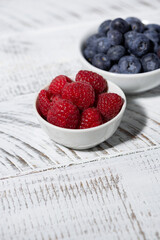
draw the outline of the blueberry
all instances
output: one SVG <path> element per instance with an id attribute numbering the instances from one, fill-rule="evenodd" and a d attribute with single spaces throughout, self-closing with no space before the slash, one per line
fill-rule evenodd
<path id="1" fill-rule="evenodd" d="M 145 28 L 143 22 L 142 24 L 141 20 L 135 17 L 129 17 L 125 20 L 130 24 L 132 30 L 138 32 L 142 33 L 143 32 Z"/>
<path id="2" fill-rule="evenodd" d="M 96 53 L 96 52 L 95 48 L 89 46 L 85 48 L 83 52 L 85 58 L 89 61 L 91 61 L 93 57 Z"/>
<path id="3" fill-rule="evenodd" d="M 129 74 L 133 74 L 140 73 L 141 69 L 141 64 L 138 58 L 134 56 L 124 56 L 119 60 L 118 64 L 120 72 L 121 73 Z"/>
<path id="4" fill-rule="evenodd" d="M 120 73 L 120 70 L 118 64 L 113 65 L 110 69 L 109 72 L 116 73 Z"/>
<path id="5" fill-rule="evenodd" d="M 157 54 L 158 50 L 160 47 L 160 45 L 159 44 L 155 42 L 154 44 L 153 51 L 153 52 Z"/>
<path id="6" fill-rule="evenodd" d="M 146 28 L 147 30 L 156 31 L 159 33 L 160 33 L 160 25 L 156 24 L 149 24 L 145 26 L 147 27 Z"/>
<path id="7" fill-rule="evenodd" d="M 135 31 L 130 31 L 124 34 L 125 44 L 125 46 L 127 49 L 133 39 L 139 34 Z"/>
<path id="8" fill-rule="evenodd" d="M 94 66 L 104 70 L 108 70 L 109 69 L 111 64 L 110 59 L 106 56 L 108 55 L 101 53 L 99 53 L 95 55 L 92 60 L 92 65 L 94 65 Z"/>
<path id="9" fill-rule="evenodd" d="M 122 35 L 119 31 L 115 30 L 109 30 L 107 34 L 107 36 L 112 46 L 113 45 L 120 45 L 121 44 L 123 40 L 123 36 Z"/>
<path id="10" fill-rule="evenodd" d="M 110 60 L 114 61 L 118 61 L 121 57 L 125 55 L 125 48 L 121 45 L 114 45 L 116 46 L 112 46 L 111 49 L 110 47 L 107 53 L 107 55 L 110 59 Z"/>
<path id="11" fill-rule="evenodd" d="M 108 38 L 106 37 L 102 37 L 98 39 L 96 45 L 96 49 L 98 53 L 106 53 L 109 48 L 110 48 L 111 44 Z"/>
<path id="12" fill-rule="evenodd" d="M 112 21 L 111 20 L 107 20 L 103 22 L 102 22 L 99 27 L 98 30 L 99 33 L 107 34 L 108 31 L 110 27 L 110 25 Z"/>
<path id="13" fill-rule="evenodd" d="M 156 69 L 160 68 L 160 60 L 156 54 L 152 53 L 147 53 L 149 54 L 144 55 L 141 60 L 142 64 L 142 65 L 144 72 L 152 71 Z"/>
<path id="14" fill-rule="evenodd" d="M 101 34 L 97 33 L 99 34 L 94 34 L 89 37 L 86 41 L 86 46 L 90 46 L 95 47 L 98 37 L 99 38 L 103 36 L 103 34 Z"/>
<path id="15" fill-rule="evenodd" d="M 129 25 L 126 21 L 121 18 L 117 18 L 115 19 L 111 22 L 110 29 L 116 30 L 122 33 L 124 33 L 128 31 L 129 31 Z"/>
<path id="16" fill-rule="evenodd" d="M 159 37 L 160 39 L 159 33 L 154 30 L 146 30 L 146 32 L 145 30 L 143 34 L 148 37 L 148 38 L 154 42 L 159 42 Z"/>
<path id="17" fill-rule="evenodd" d="M 133 37 L 133 38 L 129 43 L 128 41 L 128 46 L 129 52 L 133 54 L 138 57 L 140 57 L 145 54 L 149 52 L 151 45 L 150 40 L 144 35 L 139 33 L 137 36 Z"/>

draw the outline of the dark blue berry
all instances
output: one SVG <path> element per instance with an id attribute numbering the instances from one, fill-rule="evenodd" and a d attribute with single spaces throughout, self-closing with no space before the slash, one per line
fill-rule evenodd
<path id="1" fill-rule="evenodd" d="M 110 48 L 111 44 L 108 38 L 106 37 L 102 37 L 98 39 L 96 45 L 96 49 L 98 53 L 106 53 L 109 48 Z"/>
<path id="2" fill-rule="evenodd" d="M 148 38 L 154 42 L 159 42 L 160 38 L 159 33 L 154 30 L 146 30 L 146 32 L 145 30 L 143 34 L 148 37 Z"/>
<path id="3" fill-rule="evenodd" d="M 138 34 L 136 31 L 130 31 L 124 34 L 125 46 L 127 49 L 128 47 L 131 42 Z"/>
<path id="4" fill-rule="evenodd" d="M 156 24 L 148 24 L 145 26 L 147 30 L 156 31 L 160 33 L 160 25 Z"/>
<path id="5" fill-rule="evenodd" d="M 140 73 L 141 69 L 141 64 L 138 58 L 134 56 L 124 56 L 119 60 L 118 64 L 120 72 L 120 73 L 129 74 L 133 74 Z"/>
<path id="6" fill-rule="evenodd" d="M 151 45 L 150 40 L 144 35 L 139 33 L 138 35 L 133 38 L 129 43 L 128 41 L 128 48 L 129 52 L 133 54 L 138 57 L 140 57 L 149 52 Z"/>
<path id="7" fill-rule="evenodd" d="M 109 30 L 107 34 L 107 36 L 112 46 L 113 45 L 120 45 L 121 44 L 123 40 L 123 36 L 122 35 L 119 31 L 115 30 Z"/>
<path id="8" fill-rule="evenodd" d="M 96 53 L 95 48 L 89 46 L 85 48 L 83 52 L 85 58 L 89 61 L 91 61 L 93 57 Z"/>
<path id="9" fill-rule="evenodd" d="M 99 53 L 95 55 L 92 60 L 92 65 L 93 65 L 98 68 L 105 70 L 108 70 L 110 68 L 111 64 L 110 59 L 106 56 L 108 55 L 101 53 Z"/>
<path id="10" fill-rule="evenodd" d="M 157 54 L 158 50 L 160 47 L 160 45 L 159 44 L 155 42 L 153 48 L 153 52 Z"/>
<path id="11" fill-rule="evenodd" d="M 116 46 L 112 46 L 111 49 L 110 47 L 107 53 L 107 55 L 110 59 L 110 60 L 114 61 L 118 61 L 121 57 L 125 55 L 125 48 L 121 45 L 114 45 Z"/>
<path id="12" fill-rule="evenodd" d="M 120 73 L 119 67 L 118 64 L 113 65 L 110 69 L 109 72 L 116 73 Z"/>
<path id="13" fill-rule="evenodd" d="M 110 27 L 110 25 L 112 21 L 111 20 L 107 20 L 103 22 L 102 22 L 99 27 L 98 30 L 99 33 L 107 34 L 108 31 Z"/>
<path id="14" fill-rule="evenodd" d="M 128 31 L 129 31 L 129 25 L 126 21 L 121 18 L 118 18 L 114 19 L 111 23 L 110 28 L 114 30 L 116 30 L 122 33 L 124 33 Z"/>
<path id="15" fill-rule="evenodd" d="M 126 21 L 130 24 L 132 30 L 138 32 L 142 33 L 143 32 L 145 28 L 143 22 L 142 24 L 141 20 L 135 17 L 128 17 L 127 19 L 126 17 Z"/>
<path id="16" fill-rule="evenodd" d="M 103 34 L 102 34 L 96 33 L 98 34 L 94 34 L 89 37 L 86 41 L 86 46 L 88 46 L 95 47 L 96 45 L 97 39 L 103 36 Z"/>
<path id="17" fill-rule="evenodd" d="M 149 54 L 144 55 L 141 60 L 142 64 L 142 65 L 144 72 L 152 71 L 157 69 L 160 68 L 160 60 L 156 54 L 152 53 L 147 53 Z"/>

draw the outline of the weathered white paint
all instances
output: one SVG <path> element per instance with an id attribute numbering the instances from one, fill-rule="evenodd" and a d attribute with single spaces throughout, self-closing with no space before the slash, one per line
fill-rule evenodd
<path id="1" fill-rule="evenodd" d="M 0 132 L 0 211 L 1 215 L 0 226 L 0 240 L 17 239 L 37 240 L 60 239 L 99 239 L 109 240 L 120 239 L 127 240 L 131 239 L 154 240 L 160 239 L 160 144 L 160 87 L 140 95 L 128 97 L 127 110 L 119 129 L 108 141 L 92 149 L 84 151 L 76 151 L 68 149 L 52 142 L 41 129 L 34 114 L 32 106 L 35 92 L 51 81 L 53 77 L 59 74 L 74 75 L 81 67 L 77 53 L 78 38 L 91 26 L 98 20 L 123 16 L 135 15 L 145 19 L 150 19 L 154 22 L 160 22 L 159 10 L 160 4 L 157 0 L 151 2 L 138 0 L 128 2 L 123 0 L 77 1 L 70 0 L 66 1 L 61 0 L 57 1 L 46 0 L 33 1 L 8 0 L 0 2 Z"/>

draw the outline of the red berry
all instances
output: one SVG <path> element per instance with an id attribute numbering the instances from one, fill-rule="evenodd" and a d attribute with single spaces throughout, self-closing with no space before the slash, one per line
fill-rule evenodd
<path id="1" fill-rule="evenodd" d="M 79 120 L 79 111 L 77 107 L 71 102 L 67 100 L 64 99 L 60 99 L 56 101 L 49 110 L 47 116 L 47 121 L 52 124 L 63 128 L 68 128 L 73 129 L 77 128 L 77 127 Z"/>
<path id="2" fill-rule="evenodd" d="M 82 70 L 78 72 L 76 76 L 76 81 L 78 81 L 87 82 L 91 84 L 95 91 L 95 93 L 101 94 L 99 93 L 102 93 L 105 89 L 107 92 L 108 88 L 107 81 L 100 75 L 94 72 L 85 70 Z"/>
<path id="3" fill-rule="evenodd" d="M 61 95 L 59 94 L 55 94 L 57 95 L 53 95 L 50 100 L 51 100 L 51 105 L 60 99 L 62 99 Z"/>
<path id="4" fill-rule="evenodd" d="M 118 94 L 114 93 L 103 93 L 99 95 L 99 97 L 97 107 L 100 112 L 104 118 L 105 121 L 108 121 L 116 116 L 119 112 L 120 111 L 123 104 L 123 99 Z"/>
<path id="5" fill-rule="evenodd" d="M 85 109 L 91 106 L 93 106 L 95 98 L 95 94 L 94 90 L 90 84 L 85 82 L 72 82 L 64 87 L 62 91 L 62 97 L 63 99 L 67 99 L 74 103 L 80 109 Z"/>
<path id="6" fill-rule="evenodd" d="M 61 92 L 64 86 L 68 83 L 72 82 L 72 80 L 66 76 L 62 75 L 60 75 L 58 76 L 52 80 L 52 81 L 49 87 L 49 91 L 50 93 L 55 95 L 56 94 L 61 94 Z"/>
<path id="7" fill-rule="evenodd" d="M 81 120 L 79 128 L 82 129 L 94 127 L 101 125 L 103 122 L 102 123 L 102 118 L 100 112 L 95 108 L 89 108 L 85 110 L 84 110 L 81 117 Z"/>
<path id="8" fill-rule="evenodd" d="M 56 94 L 58 95 L 52 95 L 51 99 L 49 100 L 51 100 L 50 109 L 55 103 L 56 102 L 60 99 L 62 99 L 62 98 L 60 94 Z"/>
<path id="9" fill-rule="evenodd" d="M 49 99 L 50 99 L 50 95 L 48 91 L 46 90 L 41 90 L 38 96 L 37 107 L 40 113 L 43 117 L 46 117 L 49 109 L 50 107 L 50 103 L 51 103 Z"/>

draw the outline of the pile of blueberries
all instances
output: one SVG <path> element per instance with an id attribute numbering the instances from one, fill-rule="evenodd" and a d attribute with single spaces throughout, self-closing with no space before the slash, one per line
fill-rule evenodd
<path id="1" fill-rule="evenodd" d="M 82 50 L 84 56 L 92 65 L 96 67 L 107 71 L 116 73 L 133 74 L 151 71 L 160 68 L 160 25 L 156 24 L 152 24 L 144 25 L 141 20 L 135 17 L 128 17 L 127 19 L 117 18 L 113 20 L 107 20 L 100 24 L 98 29 L 98 33 L 91 35 L 85 42 Z"/>

